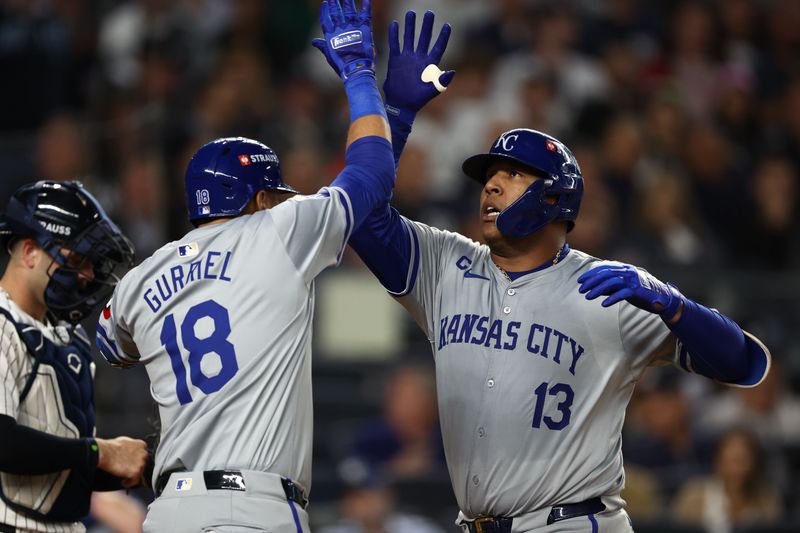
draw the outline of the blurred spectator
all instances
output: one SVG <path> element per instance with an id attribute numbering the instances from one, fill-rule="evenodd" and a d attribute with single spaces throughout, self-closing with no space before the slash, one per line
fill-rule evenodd
<path id="1" fill-rule="evenodd" d="M 126 162 L 121 171 L 119 187 L 119 197 L 115 211 L 118 215 L 120 224 L 128 231 L 135 246 L 137 257 L 146 258 L 165 243 L 164 225 L 165 207 L 164 203 L 163 178 L 160 166 L 154 158 L 141 155 Z"/>
<path id="2" fill-rule="evenodd" d="M 569 244 L 575 248 L 597 257 L 603 258 L 611 256 L 617 236 L 617 230 L 622 222 L 619 211 L 618 200 L 609 190 L 603 180 L 598 167 L 600 159 L 595 150 L 579 145 L 573 152 L 580 166 L 585 182 L 586 191 L 583 198 L 575 227 L 569 234 Z"/>
<path id="3" fill-rule="evenodd" d="M 530 72 L 540 72 L 553 78 L 555 86 L 555 93 L 565 115 L 563 119 L 569 124 L 587 102 L 604 98 L 608 88 L 607 74 L 599 65 L 580 53 L 577 47 L 579 20 L 566 3 L 542 3 L 531 17 L 535 21 L 533 45 L 529 49 L 499 59 L 492 76 L 492 97 L 497 107 L 507 109 L 503 116 L 518 116 L 515 96 L 520 94 L 520 85 L 524 83 Z"/>
<path id="4" fill-rule="evenodd" d="M 140 502 L 121 491 L 115 492 L 96 492 L 92 494 L 91 507 L 91 520 L 87 527 L 87 532 L 101 531 L 105 528 L 116 533 L 141 533 L 145 515 L 145 508 Z"/>
<path id="5" fill-rule="evenodd" d="M 655 476 L 661 494 L 668 500 L 684 479 L 702 472 L 707 459 L 705 447 L 693 430 L 688 403 L 680 385 L 679 371 L 668 368 L 649 369 L 636 388 L 623 434 L 623 444 L 626 465 L 632 464 L 645 469 Z"/>
<path id="6" fill-rule="evenodd" d="M 730 231 L 739 221 L 746 205 L 746 199 L 742 192 L 745 188 L 744 179 L 745 170 L 734 164 L 734 148 L 724 137 L 718 128 L 708 122 L 694 122 L 682 138 L 683 157 L 691 184 L 691 194 L 702 207 L 700 214 L 704 223 L 717 235 L 726 239 L 723 245 L 729 249 L 738 237 Z"/>
<path id="7" fill-rule="evenodd" d="M 66 114 L 59 114 L 50 116 L 39 131 L 35 155 L 36 173 L 38 179 L 47 179 L 59 181 L 78 180 L 87 185 L 91 174 L 91 143 L 86 130 L 76 117 Z"/>
<path id="8" fill-rule="evenodd" d="M 353 448 L 355 457 L 365 462 L 369 468 L 390 479 L 418 478 L 443 472 L 445 468 L 443 445 L 438 420 L 434 376 L 431 369 L 421 366 L 405 365 L 392 370 L 385 391 L 383 417 L 366 424 L 357 431 Z"/>
<path id="9" fill-rule="evenodd" d="M 680 522 L 701 526 L 710 533 L 728 533 L 737 528 L 748 526 L 761 527 L 779 520 L 783 514 L 779 495 L 764 478 L 762 468 L 762 454 L 755 437 L 747 430 L 732 430 L 722 436 L 716 448 L 714 456 L 714 471 L 712 475 L 690 479 L 681 487 L 673 503 L 673 516 Z"/>
<path id="10" fill-rule="evenodd" d="M 0 85 L 0 132 L 36 129 L 53 113 L 62 109 L 85 104 L 79 77 L 73 78 L 70 70 L 83 72 L 80 66 L 81 61 L 91 61 L 91 47 L 87 50 L 79 41 L 87 36 L 81 32 L 86 12 L 78 6 L 72 20 L 56 10 L 52 2 L 22 0 L 4 0 L 0 5 L 0 71 L 5 73 L 6 82 Z"/>
<path id="11" fill-rule="evenodd" d="M 632 222 L 636 214 L 633 202 L 634 198 L 634 192 L 641 183 L 645 176 L 644 155 L 645 146 L 640 124 L 636 118 L 630 115 L 624 115 L 615 118 L 608 124 L 602 135 L 600 151 L 603 155 L 602 162 L 602 179 L 611 194 L 615 198 L 618 205 L 618 216 L 623 227 L 633 227 Z"/>
<path id="12" fill-rule="evenodd" d="M 648 469 L 629 464 L 625 468 L 625 486 L 621 494 L 626 503 L 626 510 L 634 523 L 652 523 L 662 518 L 665 508 L 662 499 L 660 485 L 657 478 Z"/>
<path id="13" fill-rule="evenodd" d="M 667 71 L 686 104 L 688 110 L 693 117 L 702 118 L 709 117 L 718 88 L 719 50 L 720 43 L 718 23 L 710 5 L 701 1 L 694 0 L 676 3 L 676 8 L 671 23 L 670 39 Z"/>
<path id="14" fill-rule="evenodd" d="M 530 15 L 530 3 L 523 0 L 497 0 L 491 3 L 492 11 L 487 17 L 483 17 L 466 29 L 465 34 L 467 41 L 466 46 L 471 49 L 479 49 L 489 57 L 501 57 L 529 45 L 533 40 L 533 31 L 534 25 Z M 480 43 L 477 47 L 475 43 Z"/>
<path id="15" fill-rule="evenodd" d="M 781 157 L 768 157 L 761 160 L 753 175 L 748 198 L 749 208 L 738 214 L 737 223 L 733 227 L 737 234 L 734 244 L 735 248 L 735 257 L 741 258 L 740 265 L 776 270 L 785 270 L 800 265 L 800 245 L 798 241 L 798 230 L 800 230 L 800 209 L 798 205 L 800 186 L 797 170 L 788 159 Z"/>
<path id="16" fill-rule="evenodd" d="M 635 225 L 639 230 L 631 232 L 631 248 L 645 266 L 707 266 L 713 264 L 717 255 L 716 240 L 710 237 L 699 221 L 692 219 L 695 212 L 693 199 L 683 181 L 671 174 L 661 173 L 652 181 L 644 186 L 637 199 L 640 224 Z"/>
<path id="17" fill-rule="evenodd" d="M 772 368 L 764 380 L 759 386 L 749 389 L 728 389 L 708 401 L 705 408 L 697 417 L 697 425 L 710 433 L 719 433 L 737 427 L 746 427 L 760 438 L 762 442 L 774 443 L 780 446 L 800 446 L 800 397 L 785 387 L 783 366 L 777 359 L 773 358 Z"/>
<path id="18" fill-rule="evenodd" d="M 384 476 L 357 460 L 344 461 L 339 470 L 344 488 L 344 493 L 339 502 L 339 520 L 332 524 L 318 529 L 319 533 L 443 533 L 442 529 L 431 520 L 423 516 L 398 511 L 396 503 L 396 495 Z"/>
<path id="19" fill-rule="evenodd" d="M 436 28 L 449 21 L 454 29 L 442 66 L 458 71 L 448 91 L 421 112 L 399 169 L 393 202 L 415 218 L 477 238 L 474 193 L 478 185 L 463 177 L 460 166 L 465 156 L 486 150 L 498 133 L 520 123 L 574 141 L 588 191 L 569 243 L 599 257 L 617 256 L 659 270 L 670 268 L 687 292 L 708 293 L 711 299 L 771 331 L 770 347 L 784 362 L 753 392 L 704 390 L 704 408 L 690 408 L 680 391 L 686 379 L 668 385 L 643 381 L 631 405 L 625 432 L 630 506 L 634 518 L 657 516 L 663 499 L 687 475 L 703 470 L 706 450 L 693 429 L 716 433 L 739 421 L 754 430 L 767 452 L 765 474 L 790 502 L 800 502 L 796 477 L 799 422 L 800 347 L 794 331 L 800 311 L 796 277 L 800 260 L 800 0 L 574 0 L 389 0 L 374 3 L 378 77 L 384 79 L 387 22 L 402 19 L 408 9 L 436 11 Z M 36 179 L 79 179 L 114 209 L 144 258 L 145 251 L 187 232 L 183 175 L 189 156 L 208 140 L 222 135 L 250 135 L 278 150 L 285 179 L 305 193 L 314 193 L 343 166 L 339 142 L 349 121 L 339 81 L 309 42 L 316 29 L 318 0 L 137 0 L 86 2 L 79 0 L 0 0 L 0 65 L 7 78 L 0 88 L 0 197 L 7 198 L 21 183 Z M 426 394 L 407 393 L 415 405 L 392 407 L 381 421 L 346 420 L 349 425 L 365 425 L 362 435 L 369 460 L 388 469 L 444 472 L 437 423 L 422 404 L 435 401 Z M 122 434 L 139 427 L 141 403 L 126 397 L 132 375 L 110 374 L 99 381 L 98 416 Z M 428 343 L 412 327 L 404 342 Z M 319 472 L 335 469 L 327 458 L 314 464 Z M 403 420 L 419 417 L 425 429 Z"/>
<path id="20" fill-rule="evenodd" d="M 724 48 L 723 53 L 726 60 L 752 68 L 758 60 L 758 40 L 762 17 L 757 4 L 752 0 L 725 0 L 715 2 L 720 12 L 720 19 Z"/>

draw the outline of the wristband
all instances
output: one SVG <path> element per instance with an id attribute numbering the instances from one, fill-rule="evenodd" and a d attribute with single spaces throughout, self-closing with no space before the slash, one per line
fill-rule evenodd
<path id="1" fill-rule="evenodd" d="M 386 115 L 380 94 L 378 90 L 376 80 L 373 72 L 366 70 L 346 79 L 344 85 L 350 107 L 350 122 L 352 123 L 363 116 L 372 115 L 382 115 L 385 119 Z"/>
<path id="2" fill-rule="evenodd" d="M 98 466 L 99 460 L 99 446 L 94 438 L 87 439 L 88 443 L 87 449 L 89 457 L 89 464 L 94 467 Z"/>

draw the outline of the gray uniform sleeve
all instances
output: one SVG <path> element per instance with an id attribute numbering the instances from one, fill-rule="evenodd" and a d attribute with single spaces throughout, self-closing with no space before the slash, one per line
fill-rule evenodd
<path id="1" fill-rule="evenodd" d="M 353 214 L 350 200 L 345 191 L 335 187 L 326 187 L 314 195 L 306 196 L 298 195 L 269 210 L 279 236 L 295 266 L 309 285 L 324 268 L 338 265 L 353 227 Z"/>
<path id="2" fill-rule="evenodd" d="M 107 362 L 113 366 L 122 367 L 129 367 L 139 363 L 140 354 L 133 340 L 132 335 L 124 320 L 122 310 L 115 305 L 115 299 L 125 301 L 123 297 L 115 298 L 117 294 L 123 292 L 125 279 L 117 285 L 113 295 L 100 314 L 96 334 L 96 345 Z"/>
<path id="3" fill-rule="evenodd" d="M 406 308 L 431 341 L 435 338 L 437 314 L 435 306 L 440 296 L 441 278 L 443 271 L 443 257 L 459 257 L 453 253 L 456 248 L 463 246 L 473 249 L 479 245 L 456 233 L 438 229 L 403 217 L 403 222 L 411 229 L 412 250 L 409 261 L 409 288 L 406 294 L 397 300 Z"/>
<path id="4" fill-rule="evenodd" d="M 626 353 L 631 360 L 631 370 L 634 379 L 638 379 L 642 374 L 647 366 L 672 365 L 686 371 L 691 371 L 685 364 L 685 354 L 681 343 L 668 328 L 660 316 L 643 310 L 626 302 L 619 302 L 619 321 L 621 341 Z"/>

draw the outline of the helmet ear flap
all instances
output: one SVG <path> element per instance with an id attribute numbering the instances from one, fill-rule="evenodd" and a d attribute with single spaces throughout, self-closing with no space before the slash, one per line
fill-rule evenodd
<path id="1" fill-rule="evenodd" d="M 552 179 L 540 179 L 533 182 L 518 199 L 501 212 L 498 216 L 496 222 L 497 227 L 501 233 L 510 237 L 521 238 L 532 234 L 557 218 L 560 211 L 559 203 L 551 203 L 547 201 L 547 192 L 552 183 Z"/>

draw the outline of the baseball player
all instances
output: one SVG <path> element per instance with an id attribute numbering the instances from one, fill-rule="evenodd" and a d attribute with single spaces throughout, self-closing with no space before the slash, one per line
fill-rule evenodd
<path id="1" fill-rule="evenodd" d="M 486 245 L 404 218 L 386 203 L 375 211 L 353 235 L 350 243 L 393 296 L 408 310 L 429 338 L 435 358 L 440 419 L 450 475 L 460 511 L 457 523 L 470 533 L 632 531 L 620 494 L 624 484 L 621 438 L 625 410 L 637 380 L 649 365 L 669 364 L 738 387 L 756 386 L 768 372 L 771 356 L 763 344 L 728 318 L 682 295 L 676 288 L 631 265 L 604 261 L 568 247 L 567 234 L 574 226 L 583 193 L 583 179 L 577 162 L 565 144 L 542 132 L 521 128 L 500 134 L 487 152 L 466 159 L 462 171 L 482 185 L 478 215 Z M 406 18 L 405 45 L 400 51 L 396 22 L 390 29 L 389 71 L 384 86 L 396 160 L 400 154 L 416 111 L 445 87 L 429 81 L 443 50 L 442 37 L 428 54 L 433 16 L 426 13 L 418 46 L 414 50 L 414 15 Z"/>
<path id="2" fill-rule="evenodd" d="M 9 254 L 8 265 L 0 281 L 0 448 L 0 532 L 81 532 L 86 529 L 79 521 L 88 514 L 92 490 L 112 490 L 139 484 L 147 455 L 144 442 L 124 437 L 108 440 L 94 438 L 95 413 L 93 389 L 94 367 L 89 340 L 78 322 L 107 297 L 117 279 L 115 268 L 132 263 L 133 249 L 91 194 L 77 182 L 42 181 L 20 188 L 12 196 L 0 221 L 0 241 Z"/>
<path id="3" fill-rule="evenodd" d="M 308 532 L 307 497 L 311 484 L 312 408 L 311 385 L 311 324 L 314 308 L 314 279 L 324 268 L 338 264 L 350 234 L 375 206 L 387 203 L 395 178 L 386 114 L 374 75 L 370 4 L 364 0 L 359 13 L 351 0 L 322 2 L 321 19 L 323 34 L 332 51 L 328 59 L 339 66 L 350 106 L 351 121 L 348 137 L 345 167 L 331 185 L 310 196 L 300 196 L 282 180 L 278 156 L 258 141 L 241 138 L 217 139 L 200 148 L 188 165 L 185 181 L 189 218 L 196 228 L 177 241 L 165 245 L 124 277 L 102 314 L 98 329 L 97 344 L 108 361 L 118 366 L 145 365 L 161 418 L 161 438 L 155 459 L 153 481 L 157 497 L 148 510 L 144 531 L 165 532 L 239 531 L 246 527 L 258 531 Z"/>

